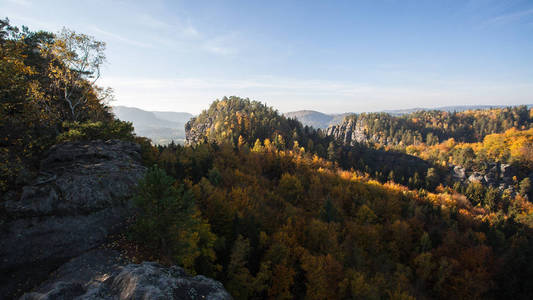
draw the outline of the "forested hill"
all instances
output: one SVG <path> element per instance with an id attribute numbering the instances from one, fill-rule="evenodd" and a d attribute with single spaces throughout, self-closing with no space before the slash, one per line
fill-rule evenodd
<path id="1" fill-rule="evenodd" d="M 283 114 L 287 117 L 294 118 L 300 121 L 304 125 L 311 126 L 317 129 L 324 129 L 330 127 L 328 126 L 336 125 L 343 122 L 344 117 L 355 114 L 353 113 L 329 114 L 311 110 L 300 110 L 298 111 L 287 112 Z M 466 111 L 477 110 L 501 109 L 508 108 L 508 106 L 502 105 L 466 105 L 462 106 L 448 106 L 433 108 L 415 108 L 407 109 L 387 110 L 376 112 L 365 112 L 368 113 L 385 113 L 394 116 L 401 116 L 421 112 L 439 111 L 444 112 L 454 113 Z M 526 105 L 529 110 L 533 105 Z"/>
<path id="2" fill-rule="evenodd" d="M 504 108 L 516 106 L 521 106 L 519 105 L 459 105 L 455 106 L 445 106 L 433 108 L 415 108 L 405 109 L 387 110 L 381 111 L 381 112 L 399 116 L 401 115 L 408 114 L 420 111 L 436 111 L 457 112 L 461 112 L 471 110 L 486 110 L 500 108 Z M 528 109 L 533 107 L 531 104 L 526 104 Z"/>
<path id="3" fill-rule="evenodd" d="M 410 145 L 420 143 L 433 145 L 453 137 L 457 142 L 480 142 L 487 134 L 500 133 L 511 128 L 515 128 L 521 130 L 528 129 L 532 126 L 533 114 L 526 106 L 518 106 L 485 110 L 469 110 L 461 112 L 433 111 L 420 111 L 400 116 L 396 116 L 385 113 L 364 113 L 347 116 L 341 124 L 330 126 L 327 130 L 327 134 L 342 140 L 348 144 L 354 142 L 363 142 L 378 143 L 384 145 Z"/>
<path id="4" fill-rule="evenodd" d="M 303 126 L 299 121 L 283 116 L 276 110 L 257 101 L 235 97 L 224 98 L 215 101 L 197 117 L 191 119 L 185 126 L 187 144 L 195 144 L 206 141 L 221 143 L 226 142 L 234 144 L 242 144 L 253 145 L 258 139 L 262 141 L 268 139 L 275 145 L 284 149 L 289 148 L 306 146 L 314 148 L 314 144 L 318 142 L 319 152 L 325 154 L 324 140 L 329 139 L 309 126 Z"/>
<path id="5" fill-rule="evenodd" d="M 467 111 L 456 113 L 437 111 L 422 111 L 400 117 L 382 113 L 347 116 L 343 124 L 331 127 L 326 131 L 316 130 L 280 115 L 274 110 L 258 102 L 231 96 L 215 102 L 205 111 L 186 125 L 187 142 L 191 145 L 202 141 L 227 142 L 237 145 L 245 144 L 252 147 L 259 141 L 267 140 L 279 149 L 301 149 L 338 163 L 341 167 L 366 173 L 383 182 L 390 180 L 415 188 L 434 189 L 439 183 L 449 187 L 458 184 L 465 187 L 473 181 L 480 181 L 486 187 L 490 186 L 514 194 L 519 188 L 513 183 L 512 178 L 520 182 L 532 176 L 531 160 L 527 154 L 533 142 L 525 129 L 531 125 L 530 111 L 524 106 L 500 109 Z M 475 144 L 461 141 L 480 140 L 486 142 Z M 505 137 L 496 135 L 489 133 L 506 131 Z M 511 137 L 517 137 L 513 147 L 509 148 Z M 439 144 L 439 138 L 444 139 L 453 136 Z M 514 149 L 511 154 L 506 148 Z M 518 130 L 515 134 L 508 130 Z"/>
<path id="6" fill-rule="evenodd" d="M 433 111 L 421 111 L 401 116 L 379 113 L 354 115 L 346 117 L 343 123 L 329 127 L 326 132 L 328 136 L 334 137 L 337 142 L 346 145 L 364 145 L 376 149 L 392 150 L 416 156 L 439 167 L 444 172 L 448 172 L 452 180 L 447 184 L 470 184 L 477 181 L 485 186 L 507 191 L 512 194 L 518 190 L 517 182 L 523 182 L 526 187 L 533 176 L 533 138 L 531 133 L 533 110 L 522 106 L 482 110 L 470 110 L 459 112 Z M 441 175 L 441 183 L 446 183 Z"/>

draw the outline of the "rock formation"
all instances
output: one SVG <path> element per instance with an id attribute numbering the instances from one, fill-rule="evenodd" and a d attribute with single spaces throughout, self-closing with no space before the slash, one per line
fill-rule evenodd
<path id="1" fill-rule="evenodd" d="M 197 118 L 191 118 L 185 125 L 185 143 L 188 145 L 193 145 L 203 141 L 205 137 L 206 132 L 210 130 L 213 125 L 213 119 L 209 117 L 204 121 L 206 122 L 201 122 L 197 125 Z"/>
<path id="2" fill-rule="evenodd" d="M 455 165 L 450 165 L 450 171 L 454 180 L 468 184 L 470 182 L 478 182 L 486 186 L 491 186 L 502 190 L 509 190 L 510 194 L 515 194 L 515 184 L 512 177 L 518 172 L 510 165 L 493 162 L 488 165 L 485 170 L 474 170 Z"/>
<path id="3" fill-rule="evenodd" d="M 478 182 L 486 186 L 498 187 L 501 190 L 509 190 L 512 196 L 516 192 L 514 187 L 513 176 L 517 174 L 517 170 L 508 164 L 492 163 L 483 171 L 469 169 L 456 165 L 450 165 L 449 170 L 450 178 L 455 182 L 461 182 L 467 184 L 470 182 Z M 371 135 L 365 129 L 362 118 L 357 120 L 353 118 L 346 117 L 343 122 L 337 125 L 331 125 L 325 130 L 326 135 L 332 136 L 337 140 L 345 145 L 355 146 L 357 143 L 366 144 L 378 143 L 386 145 L 392 143 L 391 137 L 381 137 L 377 135 Z M 394 161 L 398 162 L 398 155 L 390 152 L 389 156 L 394 157 Z M 533 178 L 533 173 L 529 177 Z M 403 159 L 407 161 L 410 159 Z"/>
<path id="4" fill-rule="evenodd" d="M 392 138 L 390 137 L 380 136 L 376 134 L 370 134 L 365 128 L 364 119 L 357 119 L 347 116 L 341 123 L 337 125 L 333 125 L 329 126 L 326 130 L 326 135 L 332 136 L 337 140 L 342 142 L 346 145 L 350 145 L 352 146 L 357 143 L 373 143 L 392 144 Z"/>
<path id="5" fill-rule="evenodd" d="M 360 143 L 369 141 L 369 137 L 366 135 L 360 119 L 357 123 L 354 119 L 346 118 L 343 122 L 337 125 L 333 125 L 329 126 L 326 130 L 326 135 L 332 136 L 336 139 L 342 142 L 347 145 L 353 145 L 357 142 Z"/>
<path id="6" fill-rule="evenodd" d="M 50 279 L 39 287 L 34 292 L 26 294 L 20 299 L 25 300 L 80 299 L 99 299 L 103 300 L 120 299 L 203 299 L 222 300 L 231 298 L 221 283 L 203 276 L 190 276 L 181 268 L 175 266 L 167 268 L 155 263 L 129 264 L 121 260 L 117 252 L 108 250 L 93 250 L 68 262 L 57 270 Z"/>
<path id="7" fill-rule="evenodd" d="M 0 294 L 6 296 L 27 290 L 47 277 L 50 272 L 68 260 L 100 245 L 109 234 L 121 229 L 126 217 L 131 214 L 128 201 L 138 180 L 144 176 L 145 168 L 141 163 L 140 148 L 137 144 L 121 141 L 92 141 L 90 142 L 69 142 L 52 147 L 40 167 L 40 174 L 33 184 L 24 187 L 20 197 L 11 196 L 2 203 L 2 209 L 7 218 L 1 225 L 0 236 Z"/>

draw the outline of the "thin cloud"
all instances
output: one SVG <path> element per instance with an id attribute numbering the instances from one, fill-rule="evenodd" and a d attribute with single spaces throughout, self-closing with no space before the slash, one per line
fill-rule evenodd
<path id="1" fill-rule="evenodd" d="M 209 52 L 213 54 L 225 56 L 235 54 L 237 51 L 233 48 L 221 46 L 213 45 L 209 43 L 207 43 L 204 48 L 207 52 Z"/>
<path id="2" fill-rule="evenodd" d="M 199 37 L 201 36 L 199 32 L 195 27 L 190 24 L 186 24 L 188 25 L 182 27 L 180 31 L 184 36 L 189 37 Z"/>
<path id="3" fill-rule="evenodd" d="M 155 18 L 150 15 L 146 14 L 142 14 L 135 18 L 136 22 L 145 27 L 147 27 L 157 29 L 168 29 L 172 27 L 173 26 L 165 22 L 160 19 Z"/>
<path id="4" fill-rule="evenodd" d="M 179 37 L 188 38 L 194 38 L 201 37 L 201 35 L 197 28 L 192 25 L 190 21 L 184 23 L 182 22 L 166 22 L 160 18 L 156 18 L 150 15 L 146 14 L 142 14 L 134 19 L 136 24 L 146 28 L 149 28 L 159 30 L 163 30 L 173 34 Z"/>
<path id="5" fill-rule="evenodd" d="M 235 31 L 230 33 L 221 35 L 208 39 L 204 41 L 203 49 L 210 53 L 218 55 L 226 56 L 236 54 L 238 53 L 238 49 L 234 45 L 238 44 L 238 35 Z"/>
<path id="6" fill-rule="evenodd" d="M 493 18 L 488 21 L 489 24 L 505 24 L 518 21 L 529 16 L 533 16 L 533 8 L 532 8 L 524 10 L 515 12 L 501 15 Z"/>
<path id="7" fill-rule="evenodd" d="M 10 2 L 14 4 L 26 7 L 28 7 L 32 6 L 32 3 L 30 1 L 26 0 L 8 0 L 8 2 Z"/>
<path id="8" fill-rule="evenodd" d="M 91 29 L 94 32 L 120 42 L 134 46 L 138 47 L 149 48 L 153 48 L 153 45 L 152 45 L 135 40 L 133 40 L 117 34 L 109 32 L 93 26 Z"/>
<path id="9" fill-rule="evenodd" d="M 202 51 L 219 56 L 226 56 L 234 54 L 238 52 L 237 48 L 233 45 L 237 42 L 237 34 L 233 32 L 213 36 L 200 32 L 197 27 L 193 25 L 191 21 L 171 20 L 173 21 L 159 19 L 147 14 L 142 14 L 133 20 L 135 25 L 141 26 L 150 30 L 156 30 L 160 33 L 164 33 L 166 37 L 162 38 L 155 35 L 149 38 L 153 43 L 163 47 L 174 48 L 178 51 Z M 126 41 L 123 37 L 121 40 Z"/>

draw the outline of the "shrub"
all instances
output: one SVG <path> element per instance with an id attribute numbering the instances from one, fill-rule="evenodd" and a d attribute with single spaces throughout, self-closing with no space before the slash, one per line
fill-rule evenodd
<path id="1" fill-rule="evenodd" d="M 100 139 L 105 140 L 113 139 L 130 140 L 130 141 L 134 140 L 135 136 L 133 132 L 133 127 L 132 123 L 118 120 L 115 120 L 104 122 L 99 121 L 95 122 L 86 122 L 82 123 L 76 122 L 65 122 L 62 124 L 64 131 L 57 138 L 57 142 L 76 141 L 83 141 Z"/>

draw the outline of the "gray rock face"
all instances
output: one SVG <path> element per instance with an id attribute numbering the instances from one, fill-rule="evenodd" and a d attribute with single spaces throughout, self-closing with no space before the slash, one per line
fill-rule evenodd
<path id="1" fill-rule="evenodd" d="M 513 180 L 512 181 L 513 174 L 515 174 L 516 173 L 512 166 L 508 164 L 502 164 L 500 167 L 500 172 L 502 180 L 506 183 L 507 183 L 511 184 Z"/>
<path id="2" fill-rule="evenodd" d="M 475 182 L 486 183 L 483 174 L 480 172 L 473 172 L 468 178 L 469 181 L 471 182 Z"/>
<path id="3" fill-rule="evenodd" d="M 485 183 L 491 186 L 496 186 L 499 181 L 499 169 L 497 165 L 495 164 L 491 166 L 485 171 L 484 177 L 483 175 Z"/>
<path id="4" fill-rule="evenodd" d="M 155 263 L 145 262 L 141 264 L 127 264 L 121 260 L 116 252 L 107 250 L 94 250 L 74 259 L 61 267 L 54 273 L 53 277 L 32 293 L 26 294 L 20 299 L 28 300 L 75 299 L 167 299 L 211 299 L 215 300 L 232 299 L 221 283 L 203 276 L 190 276 L 181 268 L 174 266 L 167 268 Z"/>
<path id="5" fill-rule="evenodd" d="M 32 185 L 24 187 L 21 198 L 17 200 L 8 200 L 2 205 L 9 219 L 2 225 L 0 232 L 0 272 L 1 276 L 0 295 L 12 295 L 18 289 L 26 290 L 44 279 L 48 273 L 68 260 L 102 244 L 107 235 L 121 229 L 126 217 L 132 213 L 128 201 L 138 180 L 143 177 L 146 168 L 141 165 L 140 147 L 133 143 L 121 141 L 93 141 L 89 142 L 72 142 L 53 146 L 41 164 L 41 174 Z"/>
<path id="6" fill-rule="evenodd" d="M 203 122 L 197 124 L 197 118 L 191 118 L 185 125 L 185 143 L 188 145 L 194 145 L 204 141 L 206 137 L 205 134 L 213 125 L 213 118 L 208 118 Z"/>
<path id="7" fill-rule="evenodd" d="M 337 125 L 333 125 L 329 126 L 326 130 L 326 135 L 332 136 L 336 139 L 342 142 L 347 145 L 354 145 L 356 142 L 361 143 L 371 141 L 377 142 L 379 138 L 369 136 L 365 131 L 362 124 L 362 121 L 360 120 L 356 122 L 354 119 L 345 119 L 341 124 Z"/>
<path id="8" fill-rule="evenodd" d="M 454 166 L 452 175 L 455 180 L 462 181 L 466 179 L 466 172 L 465 168 L 464 168 L 460 166 Z"/>
<path id="9" fill-rule="evenodd" d="M 511 165 L 496 162 L 488 164 L 484 171 L 475 171 L 471 169 L 466 169 L 463 167 L 454 165 L 450 165 L 450 172 L 454 181 L 457 181 L 468 185 L 471 182 L 478 182 L 482 184 L 486 187 L 491 187 L 499 189 L 501 191 L 505 190 L 512 196 L 516 194 L 515 184 L 512 177 L 516 172 Z"/>

